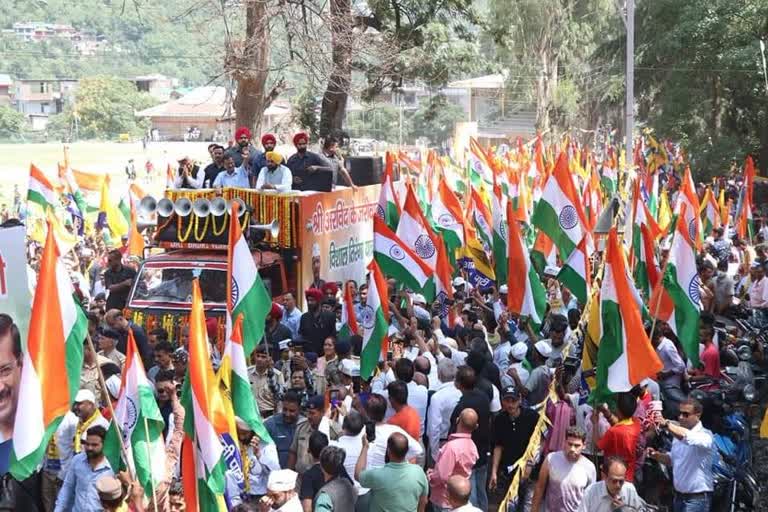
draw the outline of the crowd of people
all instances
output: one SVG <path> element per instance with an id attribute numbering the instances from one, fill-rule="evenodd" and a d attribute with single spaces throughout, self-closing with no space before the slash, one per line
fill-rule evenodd
<path id="1" fill-rule="evenodd" d="M 248 423 L 236 418 L 241 471 L 231 468 L 226 473 L 226 502 L 232 511 L 338 512 L 489 511 L 504 502 L 513 480 L 520 482 L 507 510 L 523 511 L 604 512 L 645 509 L 652 482 L 643 474 L 646 459 L 672 467 L 675 512 L 700 512 L 712 510 L 714 435 L 702 424 L 703 404 L 691 394 L 692 384 L 703 378 L 716 387 L 721 373 L 720 351 L 729 341 L 715 336 L 715 315 L 747 307 L 758 325 L 765 325 L 768 299 L 766 280 L 768 225 L 757 233 L 754 247 L 725 228 L 716 228 L 697 256 L 702 311 L 699 329 L 702 366 L 692 367 L 673 331 L 662 321 L 647 323 L 646 330 L 664 369 L 606 404 L 587 401 L 589 371 L 580 362 L 588 335 L 582 321 L 585 306 L 555 279 L 544 279 L 548 294 L 547 313 L 539 328 L 507 310 L 511 282 L 478 288 L 462 274 L 452 280 L 454 323 L 437 302 L 431 303 L 389 278 L 389 350 L 370 379 L 361 379 L 362 332 L 342 333 L 342 300 L 349 291 L 357 319 L 365 319 L 369 292 L 365 282 L 328 283 L 318 277 L 303 294 L 305 311 L 298 309 L 295 291 L 276 296 L 265 320 L 265 337 L 250 357 L 248 372 L 252 392 L 270 439 L 261 439 Z M 90 340 L 85 342 L 83 368 L 74 406 L 59 425 L 48 446 L 41 471 L 41 498 L 44 511 L 185 510 L 181 479 L 181 445 L 185 412 L 178 399 L 186 376 L 188 331 L 172 344 L 163 327 L 147 332 L 122 314 L 140 262 L 126 257 L 126 242 L 110 251 L 97 236 L 67 256 L 76 292 L 87 309 Z M 337 141 L 326 139 L 322 155 L 307 151 L 308 136 L 295 135 L 296 154 L 286 159 L 275 151 L 275 136 L 262 136 L 263 152 L 253 147 L 248 129 L 239 129 L 233 147 L 209 146 L 212 162 L 203 170 L 189 158 L 180 159 L 176 188 L 249 187 L 278 190 L 303 189 L 310 175 L 323 170 L 353 186 L 336 153 Z M 118 397 L 129 332 L 133 334 L 165 424 L 166 469 L 151 500 L 134 480 L 109 464 L 102 450 L 114 403 Z M 16 327 L 0 314 L 0 346 L 20 362 L 21 342 Z M 207 330 L 214 369 L 219 365 L 220 332 L 211 317 Z M 650 447 L 662 432 L 674 439 L 668 452 Z M 18 374 L 13 362 L 0 367 L 0 378 Z M 532 445 L 542 445 L 536 457 L 523 457 Z M 662 265 L 670 247 L 661 244 Z"/>

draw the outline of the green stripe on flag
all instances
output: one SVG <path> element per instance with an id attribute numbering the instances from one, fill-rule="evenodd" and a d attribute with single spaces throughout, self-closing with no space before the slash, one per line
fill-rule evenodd
<path id="1" fill-rule="evenodd" d="M 536 207 L 532 219 L 532 223 L 547 235 L 551 239 L 558 249 L 562 259 L 565 260 L 577 246 L 560 227 L 558 214 L 548 202 L 541 200 Z"/>
<path id="2" fill-rule="evenodd" d="M 374 327 L 369 338 L 370 341 L 363 347 L 360 358 L 361 367 L 360 372 L 362 380 L 370 377 L 375 369 L 378 362 L 381 351 L 381 342 L 387 334 L 388 328 L 388 322 L 384 315 L 383 311 L 380 306 L 375 313 L 375 322 Z"/>
<path id="3" fill-rule="evenodd" d="M 27 201 L 37 204 L 45 210 L 49 206 L 53 207 L 47 200 L 44 195 L 37 191 L 32 189 L 28 190 Z"/>
<path id="4" fill-rule="evenodd" d="M 374 258 L 381 269 L 383 274 L 400 281 L 413 291 L 422 291 L 422 286 L 407 269 L 397 261 L 379 252 L 374 252 Z"/>
<path id="5" fill-rule="evenodd" d="M 674 304 L 675 320 L 677 331 L 677 336 L 687 356 L 695 367 L 699 364 L 699 311 L 691 302 L 686 291 L 681 287 L 676 278 L 677 270 L 672 262 L 669 262 L 664 277 L 664 286 L 669 294 Z"/>
<path id="6" fill-rule="evenodd" d="M 603 300 L 600 306 L 602 334 L 599 346 L 596 375 L 597 379 L 597 386 L 593 393 L 594 403 L 604 403 L 612 393 L 608 387 L 608 382 L 610 367 L 623 355 L 623 324 L 619 304 L 609 300 Z"/>
<path id="7" fill-rule="evenodd" d="M 253 284 L 249 290 L 238 290 L 247 294 L 240 300 L 232 312 L 232 318 L 236 318 L 243 313 L 243 346 L 246 360 L 255 348 L 261 341 L 264 336 L 265 328 L 265 319 L 271 309 L 272 299 L 267 290 L 259 274 L 257 273 Z"/>
<path id="8" fill-rule="evenodd" d="M 587 295 L 586 282 L 583 277 L 575 269 L 565 264 L 561 269 L 557 276 L 557 280 L 571 292 L 577 299 L 580 304 L 584 305 L 587 301 Z"/>

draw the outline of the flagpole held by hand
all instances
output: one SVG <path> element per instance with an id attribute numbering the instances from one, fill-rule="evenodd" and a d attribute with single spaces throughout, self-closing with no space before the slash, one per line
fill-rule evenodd
<path id="1" fill-rule="evenodd" d="M 156 491 L 156 487 L 152 470 L 152 455 L 150 449 L 150 444 L 149 431 L 147 418 L 144 414 L 143 419 L 144 425 L 146 446 L 147 456 L 149 463 L 148 470 L 149 468 L 149 479 L 151 483 L 152 489 L 152 501 L 155 511 L 158 512 L 159 511 L 157 501 Z"/>
<path id="2" fill-rule="evenodd" d="M 124 444 L 120 427 L 117 422 L 114 408 L 110 399 L 110 397 L 102 371 L 101 366 L 97 364 L 99 383 L 103 394 L 106 398 L 107 405 L 111 415 L 113 423 L 117 432 L 117 436 L 119 441 L 121 453 L 130 473 L 131 479 L 136 479 L 136 474 Z M 97 352 L 93 343 L 90 333 L 86 333 L 86 339 L 90 349 L 96 354 Z"/>

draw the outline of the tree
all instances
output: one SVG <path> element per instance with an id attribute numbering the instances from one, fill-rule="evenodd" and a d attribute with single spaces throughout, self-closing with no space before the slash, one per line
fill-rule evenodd
<path id="1" fill-rule="evenodd" d="M 226 47 L 225 69 L 237 82 L 237 93 L 235 98 L 236 126 L 246 126 L 254 133 L 259 133 L 264 112 L 285 88 L 285 81 L 281 76 L 268 91 L 267 84 L 270 66 L 270 6 L 268 0 L 245 0 L 245 40 L 230 40 Z"/>
<path id="2" fill-rule="evenodd" d="M 763 173 L 768 169 L 768 97 L 763 80 L 759 41 L 768 38 L 768 4 L 759 0 L 736 2 L 725 0 L 660 0 L 652 2 L 639 2 L 636 17 L 636 78 L 635 87 L 638 115 L 659 137 L 668 138 L 683 145 L 697 180 L 705 181 L 710 176 L 727 173 L 733 161 L 741 163 L 749 152 L 758 156 L 757 162 Z M 624 39 L 620 34 L 606 48 L 606 59 L 616 59 L 624 50 Z"/>
<path id="3" fill-rule="evenodd" d="M 419 107 L 408 120 L 409 128 L 409 140 L 414 141 L 420 138 L 426 138 L 433 145 L 439 145 L 446 141 L 452 136 L 455 123 L 465 118 L 465 113 L 461 107 L 448 103 L 445 97 L 441 95 L 437 95 Z"/>
<path id="4" fill-rule="evenodd" d="M 326 136 L 333 132 L 341 129 L 346 111 L 346 107 L 352 79 L 352 64 L 353 48 L 348 34 L 352 33 L 353 22 L 350 0 L 330 0 L 330 23 L 332 62 L 332 69 L 322 101 L 320 124 L 320 135 Z"/>
<path id="5" fill-rule="evenodd" d="M 12 138 L 22 135 L 25 129 L 26 121 L 25 116 L 11 107 L 0 105 L 0 138 Z"/>
<path id="6" fill-rule="evenodd" d="M 63 113 L 54 117 L 53 130 L 58 134 L 64 133 L 77 127 L 77 131 L 74 135 L 80 138 L 111 138 L 126 133 L 137 136 L 147 131 L 146 121 L 137 119 L 134 112 L 156 105 L 157 100 L 145 93 L 140 93 L 132 82 L 108 76 L 98 76 L 81 79 L 72 104 L 67 105 Z"/>

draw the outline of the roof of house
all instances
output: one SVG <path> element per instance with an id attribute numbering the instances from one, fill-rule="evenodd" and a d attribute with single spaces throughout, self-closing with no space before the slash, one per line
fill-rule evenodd
<path id="1" fill-rule="evenodd" d="M 505 80 L 505 74 L 492 74 L 463 80 L 455 81 L 448 84 L 448 88 L 462 89 L 498 89 L 503 88 Z"/>
<path id="2" fill-rule="evenodd" d="M 194 89 L 180 98 L 137 112 L 136 115 L 140 117 L 210 117 L 221 118 L 232 110 L 231 103 L 232 99 L 224 87 L 216 86 L 202 86 Z"/>

